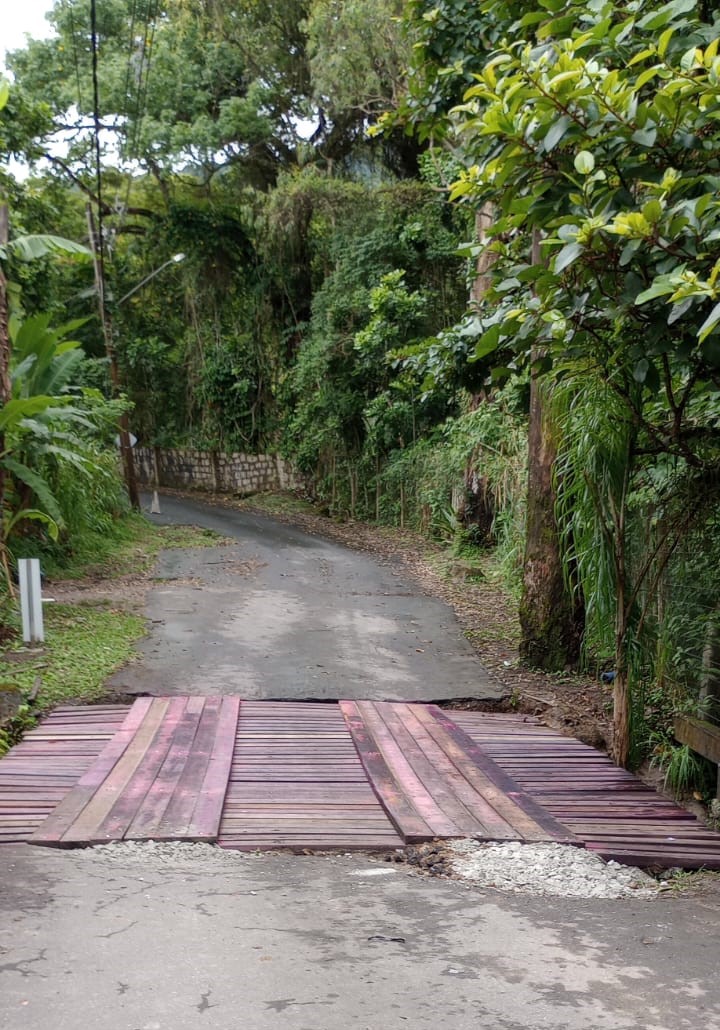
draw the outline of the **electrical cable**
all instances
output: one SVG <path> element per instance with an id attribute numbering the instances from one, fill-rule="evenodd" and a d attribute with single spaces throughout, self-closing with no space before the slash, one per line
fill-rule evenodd
<path id="1" fill-rule="evenodd" d="M 146 15 L 146 29 L 143 39 L 143 45 L 138 86 L 138 101 L 136 111 L 133 151 L 137 154 L 139 144 L 140 132 L 146 109 L 150 69 L 153 57 L 153 46 L 160 4 L 160 0 L 149 0 Z"/>
<path id="2" fill-rule="evenodd" d="M 72 0 L 67 0 L 67 7 L 69 18 L 72 46 L 73 59 L 75 72 L 77 92 L 78 108 L 78 113 L 82 112 L 82 95 L 81 84 L 77 46 L 77 36 L 73 11 Z"/>
<path id="3" fill-rule="evenodd" d="M 95 171 L 98 215 L 97 225 L 98 229 L 97 249 L 100 272 L 101 305 L 104 311 L 105 301 L 104 290 L 105 276 L 104 204 L 102 190 L 100 132 L 101 131 L 99 86 L 98 73 L 98 44 L 96 0 L 90 0 L 92 69 L 93 102 Z"/>

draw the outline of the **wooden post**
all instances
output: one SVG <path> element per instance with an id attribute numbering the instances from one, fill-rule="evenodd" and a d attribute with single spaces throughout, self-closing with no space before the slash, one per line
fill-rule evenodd
<path id="1" fill-rule="evenodd" d="M 101 258 L 103 241 L 98 239 L 91 204 L 88 202 L 86 209 L 90 247 L 92 252 L 99 312 L 106 352 L 109 364 L 113 396 L 118 397 L 121 392 L 121 382 L 111 318 L 107 309 L 104 270 Z M 141 510 L 130 436 L 128 415 L 125 411 L 119 418 L 118 429 L 121 456 L 126 487 L 132 507 L 136 510 Z"/>

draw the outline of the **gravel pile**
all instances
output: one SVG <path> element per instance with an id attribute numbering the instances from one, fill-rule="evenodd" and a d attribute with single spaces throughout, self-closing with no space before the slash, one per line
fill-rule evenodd
<path id="1" fill-rule="evenodd" d="M 236 866 L 245 859 L 244 853 L 229 851 L 210 844 L 180 842 L 129 841 L 110 843 L 77 850 L 73 853 L 89 863 L 98 862 L 104 865 L 109 861 L 131 866 L 135 864 L 150 868 L 167 867 L 179 868 L 189 866 L 204 868 L 208 865 L 217 866 Z"/>
<path id="2" fill-rule="evenodd" d="M 385 857 L 385 861 L 407 863 L 426 872 L 477 886 L 519 894 L 573 898 L 647 898 L 655 896 L 664 888 L 640 870 L 613 862 L 606 863 L 592 853 L 579 848 L 555 844 L 491 844 L 468 840 L 438 842 L 398 850 Z M 105 866 L 109 863 L 153 869 L 194 870 L 212 868 L 236 869 L 247 859 L 247 855 L 211 845 L 180 842 L 118 842 L 79 850 L 73 853 L 79 861 Z"/>
<path id="3" fill-rule="evenodd" d="M 510 892 L 542 896 L 610 899 L 655 896 L 661 888 L 652 878 L 640 870 L 611 861 L 607 863 L 592 853 L 583 849 L 559 844 L 526 844 L 514 842 L 502 844 L 485 844 L 471 840 L 458 840 L 443 843 L 443 867 L 446 874 L 472 884 Z"/>

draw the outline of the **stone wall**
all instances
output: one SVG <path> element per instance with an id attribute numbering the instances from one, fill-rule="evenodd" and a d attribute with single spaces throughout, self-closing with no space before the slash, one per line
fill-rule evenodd
<path id="1" fill-rule="evenodd" d="M 155 481 L 154 461 L 156 456 L 159 486 L 182 489 L 245 495 L 264 491 L 301 489 L 304 484 L 301 476 L 283 459 L 275 455 L 258 455 L 239 453 L 226 454 L 192 449 L 156 449 L 136 447 L 133 452 L 138 481 L 141 485 L 152 486 Z"/>

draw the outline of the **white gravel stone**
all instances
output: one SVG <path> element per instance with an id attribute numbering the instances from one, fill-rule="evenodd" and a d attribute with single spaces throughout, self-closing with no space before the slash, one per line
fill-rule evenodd
<path id="1" fill-rule="evenodd" d="M 109 861 L 124 865 L 161 866 L 172 866 L 176 868 L 186 864 L 196 866 L 199 861 L 203 866 L 212 865 L 236 866 L 246 857 L 241 852 L 226 850 L 210 844 L 180 842 L 129 841 L 111 843 L 78 850 L 74 853 L 89 863 L 98 862 L 105 864 Z"/>
<path id="2" fill-rule="evenodd" d="M 653 897 L 661 888 L 652 878 L 638 869 L 613 862 L 606 863 L 596 855 L 581 848 L 557 844 L 526 844 L 514 842 L 503 844 L 490 844 L 469 840 L 458 840 L 445 843 L 454 876 L 469 883 L 515 893 L 545 896 L 585 898 L 602 898 Z"/>

